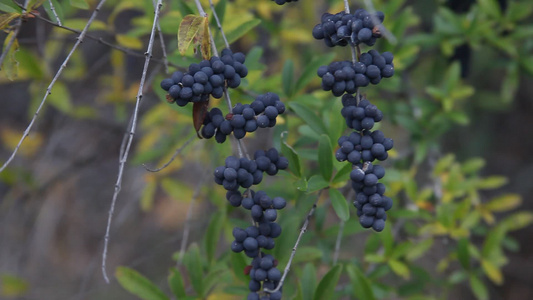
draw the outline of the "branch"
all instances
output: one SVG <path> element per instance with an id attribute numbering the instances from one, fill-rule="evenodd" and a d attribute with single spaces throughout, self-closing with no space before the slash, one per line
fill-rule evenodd
<path id="1" fill-rule="evenodd" d="M 0 71 L 3 64 L 3 62 L 6 56 L 13 44 L 18 35 L 20 28 L 22 24 L 22 18 L 25 16 L 27 7 L 29 0 L 25 0 L 24 6 L 22 8 L 22 13 L 20 17 L 18 18 L 16 23 L 13 27 L 13 33 L 11 37 L 4 50 L 0 56 Z M 0 172 L 4 169 L 2 168 L 1 170 L 0 168 Z"/>
<path id="2" fill-rule="evenodd" d="M 213 15 L 216 21 L 219 31 L 220 31 L 225 44 L 226 48 L 230 49 L 230 46 L 227 39 L 225 34 L 222 28 L 222 26 L 219 19 L 215 9 L 215 7 L 212 1 L 213 0 L 209 0 L 209 2 L 211 9 Z"/>
<path id="3" fill-rule="evenodd" d="M 173 161 L 184 149 L 186 147 L 197 137 L 193 135 L 181 146 L 177 149 L 169 161 L 159 168 L 155 169 L 150 169 L 146 164 L 142 164 L 145 169 L 150 172 L 158 172 L 167 167 L 173 162 Z"/>
<path id="4" fill-rule="evenodd" d="M 40 112 L 46 101 L 47 97 L 51 94 L 51 90 L 53 86 L 65 68 L 68 62 L 78 46 L 82 43 L 87 31 L 92 23 L 96 17 L 100 9 L 106 1 L 104 0 L 100 0 L 97 6 L 93 12 L 85 27 L 78 37 L 76 42 L 70 52 L 67 56 L 49 85 L 44 96 L 33 117 L 30 123 L 24 132 L 21 138 L 13 152 L 7 161 L 3 165 L 0 169 L 0 174 L 9 164 L 14 158 L 24 140 L 28 135 Z"/>
<path id="5" fill-rule="evenodd" d="M 291 255 L 284 270 L 284 272 L 277 286 L 274 290 L 266 289 L 265 287 L 264 291 L 268 293 L 274 293 L 278 291 L 283 285 L 283 283 L 289 271 L 298 246 L 300 242 L 302 235 L 306 232 L 310 219 L 314 213 L 315 209 L 316 211 L 317 204 L 323 191 L 324 190 L 320 190 L 316 199 L 311 209 L 307 215 L 298 237 L 292 250 Z"/>
<path id="6" fill-rule="evenodd" d="M 148 68 L 152 54 L 153 45 L 155 36 L 156 26 L 159 18 L 159 14 L 162 6 L 162 0 L 158 0 L 154 15 L 154 19 L 147 51 L 145 54 L 145 61 L 138 92 L 129 135 L 123 156 L 119 159 L 119 169 L 116 183 L 108 218 L 105 237 L 104 238 L 104 249 L 102 255 L 102 272 L 106 283 L 109 283 L 109 279 L 107 275 L 106 268 L 107 251 L 110 233 L 110 229 L 117 198 L 121 188 L 122 179 L 124 171 L 124 167 L 127 160 L 128 156 L 135 132 L 140 103 L 143 95 L 143 89 L 145 82 Z"/>
<path id="7" fill-rule="evenodd" d="M 56 18 L 57 24 L 61 26 L 62 25 L 61 21 L 59 17 L 51 0 L 48 0 L 48 2 L 50 6 L 50 8 L 55 18 Z"/>
<path id="8" fill-rule="evenodd" d="M 85 37 L 107 46 L 114 49 L 118 50 L 132 56 L 139 57 L 145 57 L 145 54 L 135 51 L 131 49 L 114 44 L 103 40 L 103 38 L 94 36 L 86 33 Z M 79 30 L 62 25 L 49 20 L 43 17 L 36 13 L 30 12 L 28 13 L 32 14 L 37 19 L 56 27 L 75 33 L 82 33 Z M 178 67 L 178 66 L 167 61 L 165 61 L 166 57 L 165 55 L 164 59 L 151 58 L 151 62 L 152 61 L 162 64 L 166 64 L 165 63 L 174 67 Z"/>

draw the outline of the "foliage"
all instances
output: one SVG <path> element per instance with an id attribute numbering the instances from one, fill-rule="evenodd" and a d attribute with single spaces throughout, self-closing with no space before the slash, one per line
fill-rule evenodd
<path id="1" fill-rule="evenodd" d="M 357 221 L 349 189 L 345 187 L 351 168 L 333 159 L 337 139 L 347 130 L 339 111 L 343 105 L 328 92 L 318 91 L 317 67 L 347 55 L 344 51 L 321 48 L 311 37 L 311 29 L 320 19 L 313 5 L 302 0 L 279 7 L 270 1 L 218 0 L 215 7 L 229 41 L 247 54 L 248 75 L 239 89 L 231 92 L 233 102 L 250 103 L 253 95 L 269 91 L 278 93 L 290 111 L 273 131 L 258 131 L 250 136 L 259 139 L 271 134 L 273 143 L 289 160 L 289 170 L 280 172 L 282 178 L 262 184 L 264 190 L 274 190 L 291 203 L 279 218 L 283 231 L 273 251 L 282 270 L 288 260 L 300 227 L 318 194 L 319 202 L 309 230 L 305 233 L 284 286 L 284 299 L 385 299 L 395 297 L 403 299 L 445 299 L 457 283 L 468 285 L 477 299 L 489 299 L 487 284 L 503 285 L 505 280 L 501 270 L 508 262 L 507 251 L 516 251 L 519 245 L 508 233 L 530 226 L 533 221 L 533 212 L 520 211 L 521 197 L 515 194 L 499 194 L 498 189 L 508 182 L 503 176 L 482 176 L 485 161 L 477 157 L 458 162 L 454 154 L 441 154 L 443 136 L 452 129 L 469 123 L 473 113 L 505 106 L 513 101 L 522 75 L 533 75 L 532 6 L 526 1 L 511 1 L 503 13 L 496 1 L 476 1 L 466 13 L 456 13 L 442 3 L 432 8 L 432 13 L 421 16 L 405 0 L 373 1 L 374 6 L 386 14 L 385 25 L 398 42 L 377 42 L 380 50 L 394 52 L 397 75 L 378 87 L 363 90 L 385 114 L 386 122 L 380 128 L 403 145 L 390 152 L 392 162 L 384 179 L 388 195 L 395 200 L 385 230 L 379 234 L 363 230 Z M 221 189 L 203 189 L 216 210 L 211 215 L 203 238 L 190 245 L 180 264 L 168 271 L 168 290 L 178 299 L 240 299 L 247 294 L 247 280 L 242 270 L 250 263 L 245 255 L 230 252 L 231 228 L 243 222 L 227 203 Z M 124 80 L 126 54 L 114 48 L 111 54 L 112 73 L 96 78 L 103 87 L 97 91 L 95 104 L 79 104 L 70 83 L 83 80 L 88 68 L 79 52 L 74 55 L 62 79 L 55 84 L 48 104 L 67 116 L 79 119 L 98 119 L 97 105 L 113 105 L 116 120 L 127 122 L 126 109 L 130 107 L 139 86 Z M 172 156 L 176 147 L 195 134 L 192 129 L 192 109 L 168 104 L 158 84 L 164 76 L 160 73 L 152 83 L 152 90 L 162 102 L 149 106 L 140 123 L 143 134 L 138 140 L 133 165 L 155 160 L 162 165 Z M 220 50 L 224 44 L 211 12 L 208 21 L 198 16 L 193 1 L 167 1 L 160 19 L 161 29 L 167 39 L 167 54 L 173 70 L 201 60 L 198 45 L 205 52 L 207 24 Z M 29 82 L 32 108 L 36 108 L 55 71 L 48 62 L 61 56 L 62 44 L 51 37 L 45 42 L 43 56 L 15 42 L 5 59 L 0 78 L 3 83 L 9 81 Z M 207 140 L 203 149 L 186 150 L 167 168 L 158 173 L 147 173 L 140 203 L 144 210 L 151 210 L 158 191 L 184 203 L 191 200 L 194 186 L 173 180 L 190 160 L 203 161 L 209 170 L 231 152 L 230 145 L 214 145 Z M 134 50 L 143 50 L 151 27 L 153 6 L 150 0 L 137 5 L 128 0 L 113 0 L 106 3 L 107 19 L 95 21 L 88 34 L 96 35 L 103 30 L 112 35 L 119 46 Z M 169 299 L 168 292 L 130 267 L 118 267 L 116 277 L 123 288 L 143 299 Z M 462 78 L 462 64 L 451 61 L 455 48 L 465 44 L 491 65 L 472 60 L 474 72 L 498 73 L 501 86 L 491 87 Z M 81 30 L 88 19 L 77 12 L 91 9 L 95 2 L 80 0 L 60 3 L 51 0 L 65 26 Z M 24 13 L 10 2 L 1 2 L 0 26 L 5 30 Z M 116 17 L 129 10 L 141 12 L 127 32 L 116 32 Z M 6 278 L 0 295 L 16 295 L 28 288 L 22 280 Z M 19 136 L 8 130 L 1 130 L 1 142 L 11 149 Z M 319 2 L 334 13 L 343 9 L 343 1 L 330 0 Z M 33 9 L 42 4 L 49 19 L 55 20 L 48 1 L 36 1 Z M 342 237 L 339 262 L 332 261 L 338 236 Z M 36 149 L 43 138 L 38 135 L 22 146 Z M 56 26 L 51 36 L 64 39 L 69 32 Z M 431 30 L 424 33 L 423 18 L 430 20 Z M 35 155 L 35 151 L 23 150 L 22 155 Z M 223 106 L 219 101 L 212 99 L 211 106 Z"/>

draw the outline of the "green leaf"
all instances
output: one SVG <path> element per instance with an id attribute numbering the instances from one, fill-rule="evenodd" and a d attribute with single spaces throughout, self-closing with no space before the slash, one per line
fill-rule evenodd
<path id="1" fill-rule="evenodd" d="M 405 279 L 409 279 L 410 277 L 410 273 L 409 269 L 405 263 L 399 261 L 394 259 L 391 259 L 387 261 L 390 268 L 391 268 L 393 272 L 399 276 L 400 276 Z"/>
<path id="2" fill-rule="evenodd" d="M 300 281 L 300 285 L 302 293 L 302 300 L 312 300 L 314 295 L 315 290 L 317 285 L 317 281 L 316 277 L 317 271 L 313 264 L 307 263 L 303 269 Z"/>
<path id="3" fill-rule="evenodd" d="M 306 246 L 304 247 L 299 247 L 298 250 L 297 254 L 294 258 L 292 263 L 307 262 L 322 258 L 324 254 L 322 250 L 316 247 Z"/>
<path id="4" fill-rule="evenodd" d="M 14 12 L 10 13 L 0 14 L 0 29 L 4 29 L 4 28 L 8 27 L 9 23 L 15 19 L 21 16 L 21 14 L 17 12 Z M 6 41 L 8 41 L 11 39 L 6 38 Z"/>
<path id="5" fill-rule="evenodd" d="M 464 238 L 460 240 L 459 239 L 457 246 L 457 253 L 458 259 L 462 267 L 467 270 L 470 270 L 470 255 L 468 250 L 469 244 L 469 243 L 468 239 Z"/>
<path id="6" fill-rule="evenodd" d="M 481 263 L 482 268 L 489 279 L 493 282 L 498 285 L 501 285 L 503 282 L 503 276 L 500 269 L 492 263 L 492 262 L 482 258 Z"/>
<path id="7" fill-rule="evenodd" d="M 13 298 L 13 299 L 17 298 L 18 299 L 23 297 L 23 295 L 27 293 L 29 286 L 28 282 L 22 278 L 13 275 L 7 274 L 0 274 L 0 297 Z"/>
<path id="8" fill-rule="evenodd" d="M 294 76 L 294 64 L 292 60 L 288 58 L 285 62 L 282 72 L 282 82 L 283 90 L 286 96 L 290 98 L 293 94 Z"/>
<path id="9" fill-rule="evenodd" d="M 334 292 L 342 271 L 342 265 L 337 265 L 330 269 L 329 271 L 322 279 L 319 284 L 315 292 L 313 300 L 330 300 L 334 298 L 333 296 Z"/>
<path id="10" fill-rule="evenodd" d="M 509 63 L 507 66 L 506 74 L 503 81 L 500 94 L 502 99 L 504 103 L 511 103 L 514 99 L 515 96 L 518 89 L 519 81 L 519 68 L 517 63 Z"/>
<path id="11" fill-rule="evenodd" d="M 330 139 L 328 135 L 322 134 L 319 139 L 318 159 L 320 171 L 323 177 L 326 181 L 330 181 L 332 176 L 333 168 L 333 151 L 331 147 L 331 143 Z"/>
<path id="12" fill-rule="evenodd" d="M 177 299 L 182 299 L 187 296 L 186 295 L 185 287 L 183 281 L 183 279 L 180 273 L 177 269 L 173 268 L 172 268 L 168 277 L 168 284 L 172 292 L 176 298 Z"/>
<path id="13" fill-rule="evenodd" d="M 16 5 L 13 1 L 3 0 L 0 3 L 0 11 L 8 13 L 22 13 L 22 8 Z"/>
<path id="14" fill-rule="evenodd" d="M 77 8 L 84 9 L 89 9 L 89 4 L 84 0 L 69 0 L 70 4 L 75 7 Z"/>
<path id="15" fill-rule="evenodd" d="M 222 23 L 223 25 L 224 21 L 227 3 L 227 0 L 220 0 L 215 6 L 215 11 L 221 25 Z M 213 17 L 211 21 L 211 25 L 215 27 L 216 25 L 217 27 L 216 21 L 217 20 Z M 213 14 L 212 14 L 213 16 L 215 15 Z"/>
<path id="16" fill-rule="evenodd" d="M 327 134 L 327 130 L 325 125 L 321 119 L 310 109 L 308 107 L 296 102 L 296 101 L 289 102 L 289 106 L 293 112 L 294 112 L 307 124 L 318 134 Z"/>
<path id="17" fill-rule="evenodd" d="M 490 201 L 484 205 L 486 209 L 487 209 L 493 212 L 503 212 L 511 210 L 519 206 L 522 202 L 520 195 L 516 194 L 506 194 L 495 198 Z"/>
<path id="18" fill-rule="evenodd" d="M 479 0 L 477 1 L 482 11 L 491 17 L 498 19 L 502 18 L 501 17 L 501 11 L 498 2 L 495 0 Z"/>
<path id="19" fill-rule="evenodd" d="M 425 240 L 424 241 L 415 243 L 409 252 L 406 256 L 406 260 L 413 261 L 422 256 L 430 249 L 433 244 L 433 239 L 430 238 Z"/>
<path id="20" fill-rule="evenodd" d="M 238 278 L 244 283 L 248 284 L 250 279 L 249 276 L 244 273 L 244 270 L 249 263 L 247 261 L 248 257 L 245 257 L 243 253 L 236 253 L 232 251 L 230 255 L 231 263 L 233 272 L 237 278 Z"/>
<path id="21" fill-rule="evenodd" d="M 184 257 L 183 262 L 188 272 L 191 283 L 197 295 L 204 296 L 204 278 L 201 257 L 199 248 L 197 244 L 193 243 L 189 247 L 188 251 Z"/>
<path id="22" fill-rule="evenodd" d="M 289 163 L 289 168 L 290 170 L 296 177 L 301 178 L 302 174 L 302 172 L 300 160 L 299 156 L 295 150 L 289 145 L 284 137 L 284 136 L 286 132 L 281 134 L 281 142 L 282 140 L 281 146 L 282 154 L 288 159 Z"/>
<path id="23" fill-rule="evenodd" d="M 340 219 L 345 222 L 349 220 L 350 216 L 348 203 L 347 202 L 343 194 L 341 193 L 336 189 L 329 189 L 329 193 L 331 202 L 335 212 L 339 218 Z"/>
<path id="24" fill-rule="evenodd" d="M 261 23 L 261 19 L 253 19 L 251 20 L 246 22 L 240 25 L 236 28 L 226 33 L 226 37 L 228 41 L 228 43 L 232 43 L 238 39 L 243 36 Z"/>
<path id="25" fill-rule="evenodd" d="M 6 76 L 9 80 L 13 80 L 17 78 L 19 69 L 19 64 L 15 56 L 16 52 L 19 50 L 19 46 L 18 39 L 14 38 L 13 42 L 7 53 L 5 55 L 3 63 L 2 61 L 1 69 L 4 70 Z M 3 52 L 5 52 L 7 45 L 13 36 L 15 31 L 11 31 L 6 37 L 4 41 Z"/>
<path id="26" fill-rule="evenodd" d="M 479 189 L 494 189 L 499 188 L 506 184 L 508 181 L 507 177 L 501 176 L 489 176 L 491 177 L 484 178 L 479 181 L 477 185 Z"/>
<path id="27" fill-rule="evenodd" d="M 304 69 L 301 75 L 297 81 L 295 87 L 295 93 L 300 92 L 316 75 L 317 69 L 321 66 L 325 64 L 329 64 L 333 59 L 335 57 L 335 53 L 329 53 L 321 56 L 316 57 L 309 62 Z"/>
<path id="28" fill-rule="evenodd" d="M 519 212 L 505 218 L 501 223 L 504 228 L 509 231 L 512 231 L 521 229 L 531 225 L 533 222 L 533 213 L 529 212 Z"/>
<path id="29" fill-rule="evenodd" d="M 349 181 L 349 175 L 352 170 L 353 167 L 351 163 L 347 163 L 336 173 L 332 181 L 332 183 L 339 183 L 346 182 L 348 179 Z"/>
<path id="30" fill-rule="evenodd" d="M 354 295 L 357 299 L 364 300 L 375 300 L 376 298 L 374 294 L 369 281 L 366 276 L 357 266 L 350 264 L 351 265 L 346 265 L 346 269 L 353 287 Z"/>
<path id="31" fill-rule="evenodd" d="M 119 45 L 128 48 L 139 50 L 143 48 L 143 44 L 141 40 L 138 38 L 122 34 L 116 34 L 115 37 Z"/>
<path id="32" fill-rule="evenodd" d="M 209 224 L 207 230 L 205 237 L 205 244 L 207 256 L 209 262 L 213 262 L 215 251 L 217 248 L 218 242 L 220 238 L 221 231 L 224 226 L 226 216 L 225 212 L 220 211 L 213 215 Z"/>
<path id="33" fill-rule="evenodd" d="M 472 274 L 469 277 L 470 288 L 478 300 L 484 300 L 489 299 L 489 295 L 486 286 L 478 279 L 476 275 Z"/>
<path id="34" fill-rule="evenodd" d="M 142 299 L 147 300 L 168 300 L 169 298 L 154 284 L 148 279 L 136 271 L 132 269 L 125 267 L 118 267 L 115 273 L 116 278 L 122 287 L 129 292 L 137 296 Z"/>
<path id="35" fill-rule="evenodd" d="M 465 162 L 461 165 L 461 171 L 464 173 L 468 174 L 472 174 L 479 171 L 479 170 L 485 166 L 485 160 L 481 158 L 472 158 Z"/>
<path id="36" fill-rule="evenodd" d="M 52 89 L 50 94 L 49 99 L 50 104 L 60 111 L 64 113 L 69 113 L 73 108 L 72 104 L 70 100 L 70 95 L 68 90 L 63 82 L 56 82 Z"/>
<path id="37" fill-rule="evenodd" d="M 520 59 L 520 65 L 529 75 L 533 75 L 533 56 L 527 56 L 529 57 L 524 57 Z M 532 30 L 533 32 L 533 29 Z"/>
<path id="38" fill-rule="evenodd" d="M 323 179 L 323 177 L 319 175 L 314 175 L 309 178 L 307 185 L 307 193 L 312 193 L 328 187 L 329 183 Z"/>

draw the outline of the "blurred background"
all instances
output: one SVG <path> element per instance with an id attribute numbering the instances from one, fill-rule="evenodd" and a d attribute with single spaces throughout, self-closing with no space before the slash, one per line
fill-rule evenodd
<path id="1" fill-rule="evenodd" d="M 108 0 L 100 12 L 82 44 L 74 54 L 52 91 L 30 134 L 13 161 L 0 175 L 0 299 L 133 299 L 113 278 L 110 285 L 105 284 L 100 268 L 105 226 L 117 176 L 120 149 L 134 106 L 153 17 L 153 1 Z M 386 13 L 385 25 L 396 40 L 378 40 L 377 49 L 395 53 L 396 76 L 368 93 L 386 115 L 382 130 L 395 140 L 396 151 L 391 168 L 390 184 L 399 207 L 412 207 L 414 202 L 405 186 L 407 170 L 416 165 L 419 172 L 411 179 L 421 187 L 428 186 L 434 165 L 448 154 L 453 154 L 448 163 L 464 162 L 476 157 L 482 166 L 479 177 L 498 176 L 492 188 L 475 194 L 482 201 L 504 194 L 512 194 L 514 200 L 494 215 L 496 222 L 515 212 L 532 211 L 533 137 L 533 5 L 532 1 L 492 0 L 466 1 L 362 1 L 351 1 L 351 10 L 371 4 Z M 180 249 L 187 212 L 194 197 L 189 242 L 201 242 L 211 214 L 218 211 L 225 195 L 211 182 L 211 172 L 231 151 L 231 144 L 220 145 L 211 140 L 193 139 L 169 167 L 158 173 L 147 172 L 142 164 L 155 168 L 165 163 L 179 147 L 196 134 L 192 127 L 191 109 L 168 104 L 158 83 L 167 76 L 160 40 L 156 38 L 139 115 L 139 126 L 126 167 L 111 232 L 108 257 L 108 272 L 112 275 L 117 266 L 124 265 L 137 270 L 166 290 L 167 270 L 176 265 L 175 255 Z M 329 47 L 311 37 L 311 30 L 326 10 L 334 14 L 344 9 L 342 1 L 300 1 L 280 6 L 269 0 L 227 1 L 223 26 L 233 42 L 232 49 L 246 53 L 250 75 L 240 88 L 232 93 L 234 102 L 251 100 L 250 93 L 277 92 L 288 102 L 311 94 L 322 103 L 335 101 L 331 94 L 320 90 L 320 80 L 315 75 L 298 91 L 287 92 L 282 85 L 289 60 L 295 77 L 304 72 L 310 61 L 320 57 L 338 60 L 350 59 L 349 50 Z M 73 45 L 78 34 L 45 22 L 42 18 L 56 22 L 48 0 L 22 19 L 14 53 L 8 52 L 0 73 L 0 163 L 4 163 L 9 157 L 44 96 L 48 85 Z M 504 280 L 484 279 L 490 299 L 533 299 L 533 267 L 531 238 L 533 230 L 527 219 L 522 227 L 506 234 L 504 249 L 506 260 L 500 265 Z M 192 46 L 183 57 L 178 53 L 176 34 L 183 16 L 196 9 L 192 1 L 165 1 L 160 21 L 171 73 L 201 59 Z M 60 3 L 51 0 L 64 27 L 82 30 L 98 1 L 80 0 Z M 244 141 L 251 150 L 279 145 L 281 130 L 298 129 L 301 123 L 287 121 L 280 129 L 260 131 Z M 459 280 L 440 296 L 446 299 L 475 299 L 467 282 Z M 431 267 L 443 255 L 437 245 L 421 264 Z M 18 18 L 4 25 L 1 35 L 5 47 Z M 5 15 L 19 8 L 3 0 L 0 7 Z M 485 231 L 481 230 L 471 238 L 473 244 L 482 244 Z M 221 238 L 217 252 L 228 251 L 228 239 Z M 359 249 L 365 248 L 357 239 L 345 242 Z M 212 27 L 220 50 L 223 44 L 219 33 Z M 270 182 L 274 188 L 283 188 L 282 179 Z M 312 107 L 318 114 L 324 107 L 316 102 Z M 350 256 L 351 250 L 342 248 L 341 258 Z M 384 299 L 409 299 L 400 295 L 389 296 Z M 210 104 L 222 106 L 216 99 Z"/>

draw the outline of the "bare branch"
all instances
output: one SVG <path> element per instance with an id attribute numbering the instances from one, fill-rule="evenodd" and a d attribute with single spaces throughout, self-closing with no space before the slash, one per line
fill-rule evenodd
<path id="1" fill-rule="evenodd" d="M 158 0 L 154 14 L 154 18 L 147 51 L 145 54 L 145 61 L 142 74 L 140 81 L 135 108 L 133 114 L 133 118 L 126 147 L 124 151 L 124 155 L 119 159 L 119 169 L 116 183 L 108 218 L 105 237 L 104 238 L 104 249 L 102 255 L 102 270 L 103 276 L 106 282 L 109 283 L 109 279 L 107 275 L 106 268 L 107 251 L 110 233 L 110 229 L 117 198 L 121 188 L 122 179 L 124 171 L 124 167 L 128 157 L 130 149 L 136 129 L 138 113 L 143 94 L 143 89 L 145 82 L 148 68 L 152 54 L 153 45 L 155 36 L 156 26 L 159 18 L 159 14 L 162 6 L 162 0 Z"/>
<path id="2" fill-rule="evenodd" d="M 146 164 L 143 164 L 143 166 L 147 171 L 152 172 L 158 172 L 165 168 L 169 166 L 173 161 L 195 138 L 197 136 L 193 135 L 181 146 L 177 149 L 169 161 L 159 168 L 154 169 L 150 169 Z"/>
<path id="3" fill-rule="evenodd" d="M 61 21 L 59 17 L 51 0 L 48 1 L 48 2 L 50 6 L 50 8 L 57 22 L 57 24 L 61 26 L 62 25 Z"/>
<path id="4" fill-rule="evenodd" d="M 265 287 L 264 291 L 268 293 L 274 293 L 278 291 L 283 285 L 285 279 L 288 273 L 297 249 L 299 245 L 302 235 L 306 232 L 310 219 L 316 210 L 317 204 L 320 198 L 323 191 L 324 190 L 320 190 L 314 203 L 305 220 L 298 237 L 292 250 L 291 255 L 284 270 L 283 274 L 277 286 L 274 290 L 266 289 Z"/>
<path id="5" fill-rule="evenodd" d="M 212 1 L 213 0 L 209 0 L 209 2 L 211 9 L 213 15 L 216 21 L 218 28 L 225 43 L 226 48 L 230 49 L 230 46 L 227 39 L 225 34 L 222 28 L 222 26 L 219 19 L 215 9 L 215 7 Z"/>
<path id="6" fill-rule="evenodd" d="M 64 69 L 65 69 L 68 62 L 75 51 L 82 42 L 90 26 L 95 19 L 100 9 L 106 1 L 104 0 L 100 0 L 97 6 L 93 12 L 85 27 L 82 31 L 78 37 L 76 42 L 70 52 L 65 59 L 61 65 L 59 69 L 49 85 L 44 96 L 33 117 L 30 123 L 24 132 L 20 140 L 9 158 L 3 165 L 0 169 L 0 174 L 9 164 L 14 158 L 24 140 L 28 135 L 40 112 L 45 103 L 47 98 L 51 93 L 52 88 Z"/>

